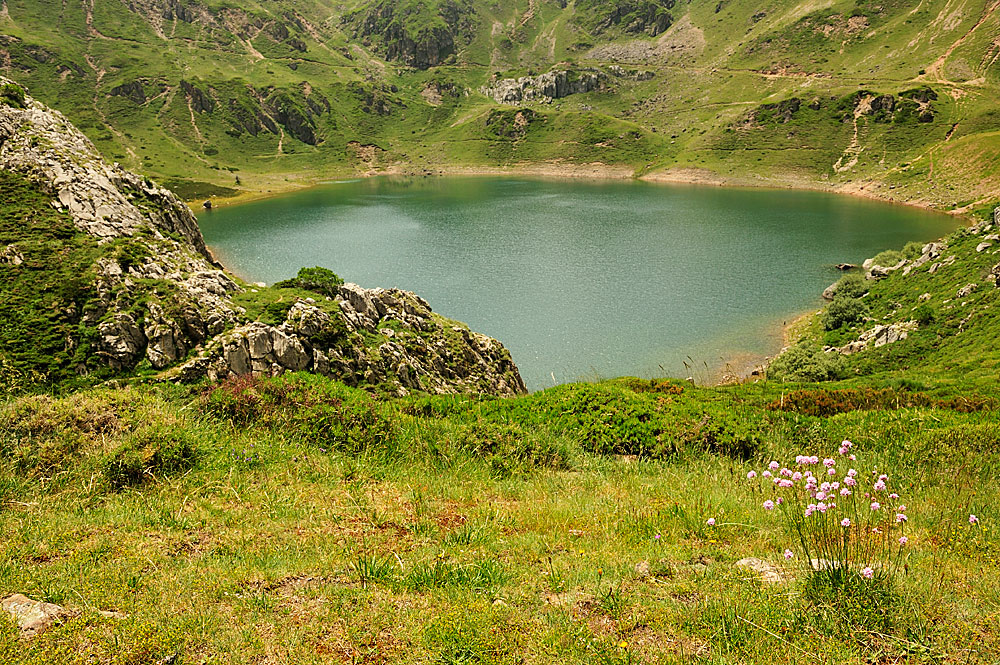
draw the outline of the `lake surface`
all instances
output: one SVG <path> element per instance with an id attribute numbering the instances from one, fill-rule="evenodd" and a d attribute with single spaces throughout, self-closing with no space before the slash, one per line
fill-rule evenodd
<path id="1" fill-rule="evenodd" d="M 769 355 L 781 347 L 781 323 L 820 304 L 820 291 L 841 275 L 833 266 L 840 262 L 858 263 L 882 250 L 936 238 L 957 227 L 957 220 L 942 214 L 819 192 L 734 189 L 626 182 L 597 182 L 465 177 L 461 178 L 372 179 L 329 184 L 293 195 L 213 211 L 199 218 L 206 241 L 223 263 L 245 279 L 270 283 L 295 275 L 299 267 L 320 265 L 363 287 L 397 287 L 421 294 L 436 311 L 502 341 L 509 349 L 531 391 L 567 381 L 622 376 L 681 376 L 705 380 L 727 360 Z"/>

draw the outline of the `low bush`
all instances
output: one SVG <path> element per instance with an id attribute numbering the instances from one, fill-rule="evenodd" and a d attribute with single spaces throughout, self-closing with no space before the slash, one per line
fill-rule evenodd
<path id="1" fill-rule="evenodd" d="M 282 281 L 275 284 L 275 288 L 298 288 L 314 292 L 332 298 L 337 295 L 339 287 L 344 284 L 344 280 L 332 271 L 324 267 L 301 268 L 296 277 L 291 279 Z"/>
<path id="2" fill-rule="evenodd" d="M 851 273 L 844 276 L 836 283 L 835 293 L 837 297 L 860 298 L 868 292 L 868 281 L 859 273 Z"/>
<path id="3" fill-rule="evenodd" d="M 103 476 L 111 487 L 117 490 L 141 484 L 147 480 L 161 476 L 184 471 L 194 466 L 198 457 L 197 447 L 190 433 L 180 427 L 151 427 L 141 430 L 132 436 L 122 445 L 107 456 L 102 465 Z"/>
<path id="4" fill-rule="evenodd" d="M 862 300 L 858 298 L 843 296 L 838 292 L 835 296 L 833 301 L 827 307 L 822 316 L 822 323 L 826 331 L 835 330 L 847 325 L 863 320 L 869 311 L 867 304 Z"/>
<path id="5" fill-rule="evenodd" d="M 358 452 L 369 449 L 390 449 L 395 443 L 395 433 L 391 422 L 379 411 L 377 402 L 366 393 L 314 375 L 297 374 L 274 378 L 265 378 L 248 375 L 231 378 L 211 388 L 202 397 L 201 403 L 204 411 L 228 421 L 234 427 L 256 426 L 286 432 L 306 443 L 324 450 L 336 450 L 344 452 Z"/>
<path id="6" fill-rule="evenodd" d="M 793 391 L 766 405 L 768 409 L 794 412 L 817 417 L 826 417 L 842 413 L 865 410 L 891 410 L 907 408 L 941 408 L 967 413 L 997 409 L 997 400 L 974 395 L 964 396 L 947 399 L 937 399 L 925 393 L 887 388 L 883 389 L 862 388 L 858 389 L 824 390 L 820 389 Z"/>
<path id="7" fill-rule="evenodd" d="M 25 91 L 19 86 L 10 82 L 10 84 L 0 84 L 0 104 L 4 104 L 10 106 L 21 109 L 25 107 Z"/>
<path id="8" fill-rule="evenodd" d="M 844 371 L 843 357 L 835 353 L 827 353 L 818 348 L 814 348 L 803 345 L 798 345 L 776 357 L 768 367 L 767 374 L 769 379 L 779 382 L 817 382 L 841 379 Z"/>

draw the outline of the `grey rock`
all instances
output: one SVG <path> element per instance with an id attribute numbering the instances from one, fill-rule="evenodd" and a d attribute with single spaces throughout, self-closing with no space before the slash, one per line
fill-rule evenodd
<path id="1" fill-rule="evenodd" d="M 993 245 L 989 242 L 982 242 L 978 244 L 976 248 L 976 252 L 979 253 L 991 247 Z"/>
<path id="2" fill-rule="evenodd" d="M 978 288 L 978 284 L 974 283 L 970 283 L 960 288 L 956 293 L 956 297 L 960 299 L 967 297 L 972 293 Z"/>
<path id="3" fill-rule="evenodd" d="M 910 332 L 917 330 L 918 326 L 917 321 L 908 321 L 884 325 L 878 325 L 871 329 L 864 331 L 857 340 L 849 343 L 842 347 L 829 349 L 845 355 L 849 355 L 866 350 L 905 340 Z"/>
<path id="4" fill-rule="evenodd" d="M 79 615 L 79 612 L 67 609 L 55 604 L 33 600 L 21 594 L 14 594 L 3 599 L 0 603 L 0 608 L 11 616 L 18 626 L 22 637 L 29 638 L 39 635 L 52 626 Z"/>
<path id="5" fill-rule="evenodd" d="M 272 338 L 274 355 L 278 363 L 283 367 L 293 371 L 305 370 L 309 365 L 311 357 L 297 337 L 289 336 L 277 329 L 272 329 Z"/>
<path id="6" fill-rule="evenodd" d="M 0 248 L 0 265 L 18 266 L 24 263 L 24 259 L 23 255 L 15 245 L 8 245 L 7 246 Z"/>
<path id="7" fill-rule="evenodd" d="M 503 79 L 482 88 L 480 92 L 500 104 L 517 105 L 527 102 L 548 102 L 575 94 L 585 93 L 599 89 L 603 80 L 608 76 L 598 70 L 587 70 L 575 72 L 559 70 L 532 77 L 522 77 L 515 79 Z"/>

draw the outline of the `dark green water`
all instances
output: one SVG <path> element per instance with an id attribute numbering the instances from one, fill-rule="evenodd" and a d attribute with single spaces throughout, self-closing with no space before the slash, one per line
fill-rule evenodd
<path id="1" fill-rule="evenodd" d="M 200 217 L 206 241 L 225 264 L 246 279 L 271 283 L 295 274 L 300 266 L 322 265 L 365 287 L 398 287 L 419 293 L 437 311 L 501 340 L 510 350 L 531 390 L 578 379 L 632 375 L 647 377 L 669 375 L 704 379 L 726 359 L 773 353 L 780 345 L 780 326 L 785 320 L 820 304 L 819 292 L 840 275 L 832 266 L 839 262 L 858 263 L 882 250 L 939 237 L 958 225 L 946 215 L 819 192 L 751 190 L 659 185 L 636 182 L 589 182 L 488 178 L 398 179 L 377 179 L 328 185 L 299 194 L 215 211 Z"/>

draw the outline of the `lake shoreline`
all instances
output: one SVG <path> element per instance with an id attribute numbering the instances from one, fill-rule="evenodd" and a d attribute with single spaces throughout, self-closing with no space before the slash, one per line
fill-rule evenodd
<path id="1" fill-rule="evenodd" d="M 511 167 L 491 166 L 444 166 L 431 171 L 394 166 L 380 171 L 357 172 L 322 178 L 311 178 L 267 191 L 245 190 L 233 197 L 213 199 L 213 207 L 227 208 L 303 192 L 336 183 L 382 177 L 432 178 L 437 177 L 520 177 L 559 180 L 623 181 L 633 180 L 655 184 L 681 185 L 759 190 L 798 191 L 814 191 L 843 195 L 925 210 L 960 218 L 969 214 L 966 209 L 942 210 L 923 200 L 899 200 L 865 188 L 872 182 L 850 183 L 846 185 L 830 186 L 814 180 L 795 178 L 790 176 L 771 179 L 736 178 L 698 167 L 676 166 L 639 175 L 633 167 L 610 165 L 598 162 L 584 164 L 542 163 L 526 163 Z M 203 207 L 204 199 L 198 198 L 186 202 L 195 213 L 208 213 Z"/>
<path id="2" fill-rule="evenodd" d="M 534 165 L 529 168 L 468 168 L 446 169 L 430 174 L 390 173 L 371 174 L 353 178 L 329 179 L 307 187 L 292 187 L 285 191 L 273 192 L 254 198 L 242 199 L 230 206 L 218 206 L 230 209 L 249 202 L 295 195 L 317 188 L 342 183 L 357 183 L 374 177 L 420 179 L 476 177 L 523 178 L 558 181 L 624 182 L 638 180 L 655 184 L 749 190 L 771 189 L 781 191 L 814 191 L 829 194 L 842 194 L 832 188 L 764 185 L 729 181 L 705 169 L 673 169 L 635 178 L 630 169 L 606 167 L 597 163 L 568 168 L 564 166 Z M 796 314 L 791 320 L 781 316 L 781 323 L 776 319 L 767 337 L 773 350 L 766 353 L 754 352 L 733 348 L 716 356 L 718 360 L 705 368 L 705 373 L 695 379 L 708 386 L 746 381 L 762 374 L 768 363 L 791 343 L 794 329 L 799 328 L 802 321 L 816 314 L 815 308 Z M 861 193 L 852 193 L 854 197 L 886 203 L 900 203 Z M 925 205 L 900 204 L 938 214 L 947 214 Z M 231 273 L 248 282 L 248 276 L 230 267 Z M 213 246 L 213 255 L 221 259 L 223 253 Z"/>

